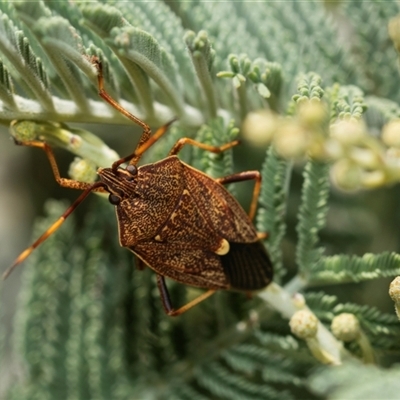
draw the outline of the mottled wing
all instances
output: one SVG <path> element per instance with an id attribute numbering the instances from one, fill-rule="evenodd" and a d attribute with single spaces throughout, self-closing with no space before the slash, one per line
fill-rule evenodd
<path id="1" fill-rule="evenodd" d="M 185 284 L 210 289 L 229 289 L 230 285 L 221 262 L 220 256 L 210 251 L 202 249 L 190 247 L 190 242 L 185 245 L 165 242 L 159 242 L 150 240 L 138 243 L 130 249 L 152 269 L 159 274 Z"/>
<path id="2" fill-rule="evenodd" d="M 258 290 L 264 288 L 271 282 L 273 275 L 272 265 L 263 244 L 259 242 L 243 244 L 239 243 L 231 243 L 229 252 L 223 256 L 219 256 L 212 252 L 206 250 L 180 246 L 152 241 L 137 244 L 132 250 L 136 254 L 151 268 L 159 274 L 185 284 L 211 289 L 233 289 L 247 291 Z"/>
<path id="3" fill-rule="evenodd" d="M 249 217 L 236 200 L 224 187 L 196 169 L 185 165 L 185 179 L 192 192 L 199 194 L 193 197 L 198 209 L 213 229 L 215 233 L 229 241 L 230 249 L 226 255 L 220 257 L 224 272 L 231 288 L 241 290 L 257 290 L 265 287 L 271 282 L 273 275 L 272 265 L 265 247 L 258 239 L 257 234 Z"/>
<path id="4" fill-rule="evenodd" d="M 240 205 L 224 187 L 203 173 L 193 168 L 188 165 L 184 164 L 186 168 L 184 170 L 186 182 L 186 186 L 193 195 L 199 209 L 208 223 L 214 230 L 217 234 L 231 242 L 248 243 L 257 241 L 257 234 L 249 217 Z"/>

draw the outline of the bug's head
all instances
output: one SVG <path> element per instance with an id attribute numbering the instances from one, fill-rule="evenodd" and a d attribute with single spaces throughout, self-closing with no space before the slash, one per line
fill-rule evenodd
<path id="1" fill-rule="evenodd" d="M 136 179 L 138 170 L 136 166 L 132 165 L 129 165 L 125 168 L 119 168 L 115 170 L 111 168 L 99 168 L 97 172 L 99 176 L 101 181 L 105 184 L 106 190 L 110 193 L 109 198 L 110 203 L 114 205 L 118 205 L 124 198 L 128 198 L 132 193 L 136 185 Z"/>

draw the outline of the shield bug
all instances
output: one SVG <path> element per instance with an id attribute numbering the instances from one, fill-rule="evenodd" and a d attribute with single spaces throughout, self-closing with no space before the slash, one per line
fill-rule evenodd
<path id="1" fill-rule="evenodd" d="M 220 153 L 236 145 L 239 141 L 234 141 L 219 147 L 215 147 L 186 138 L 179 139 L 166 158 L 152 164 L 137 166 L 142 155 L 149 148 L 166 132 L 170 123 L 164 125 L 153 134 L 149 126 L 126 110 L 104 90 L 101 64 L 94 60 L 98 70 L 98 83 L 99 95 L 114 108 L 144 129 L 135 151 L 129 155 L 114 162 L 110 168 L 98 168 L 99 181 L 93 184 L 61 178 L 51 146 L 41 141 L 28 141 L 17 144 L 41 148 L 46 152 L 56 180 L 61 186 L 83 190 L 79 197 L 52 226 L 17 258 L 14 263 L 3 275 L 5 279 L 15 267 L 27 258 L 35 248 L 60 227 L 63 222 L 91 192 L 108 193 L 110 203 L 115 206 L 119 230 L 120 244 L 133 252 L 141 264 L 145 264 L 155 271 L 163 306 L 168 316 L 181 314 L 219 290 L 235 290 L 247 292 L 262 289 L 271 282 L 273 272 L 269 257 L 251 221 L 255 214 L 261 182 L 259 171 L 247 171 L 216 179 L 212 178 L 181 161 L 177 156 L 182 147 L 189 144 L 214 153 Z M 207 289 L 203 294 L 178 309 L 173 308 L 165 281 L 165 276 L 181 283 Z M 222 185 L 253 179 L 255 183 L 249 216 Z"/>

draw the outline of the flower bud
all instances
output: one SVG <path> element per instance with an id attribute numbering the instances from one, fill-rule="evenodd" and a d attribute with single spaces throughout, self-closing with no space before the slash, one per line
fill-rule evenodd
<path id="1" fill-rule="evenodd" d="M 300 158 L 305 156 L 307 152 L 309 144 L 309 136 L 306 131 L 300 125 L 293 122 L 288 122 L 281 125 L 274 135 L 273 142 L 276 150 L 278 154 L 285 158 Z"/>
<path id="2" fill-rule="evenodd" d="M 395 48 L 396 48 L 397 52 L 400 52 L 400 16 L 398 15 L 397 15 L 389 21 L 388 28 L 388 32 L 390 37 L 393 42 Z"/>
<path id="3" fill-rule="evenodd" d="M 243 124 L 243 132 L 246 139 L 251 143 L 256 146 L 260 146 L 269 144 L 271 142 L 273 135 L 277 128 L 278 124 L 278 118 L 272 112 L 266 111 L 259 111 L 257 112 L 252 112 L 248 114 Z"/>
<path id="4" fill-rule="evenodd" d="M 342 159 L 335 163 L 331 169 L 331 178 L 336 185 L 340 188 L 344 190 L 356 190 L 360 188 L 361 181 L 362 175 L 362 169 L 356 164 L 346 159 Z"/>
<path id="5" fill-rule="evenodd" d="M 294 313 L 289 322 L 292 333 L 298 337 L 302 339 L 307 339 L 315 337 L 317 333 L 318 329 L 318 320 L 314 314 L 307 310 L 300 310 Z"/>
<path id="6" fill-rule="evenodd" d="M 10 134 L 17 140 L 23 142 L 37 139 L 36 122 L 32 121 L 27 121 L 21 120 L 23 121 L 13 120 L 10 125 Z"/>
<path id="7" fill-rule="evenodd" d="M 398 276 L 391 282 L 390 286 L 389 291 L 390 298 L 391 297 L 395 304 L 395 307 L 396 313 L 399 319 L 400 319 L 400 276 Z"/>
<path id="8" fill-rule="evenodd" d="M 70 165 L 68 173 L 71 178 L 78 181 L 92 183 L 96 181 L 97 175 L 96 171 L 97 171 L 96 165 L 92 162 L 87 160 L 76 157 Z"/>
<path id="9" fill-rule="evenodd" d="M 380 170 L 375 170 L 377 171 L 365 172 L 362 174 L 361 183 L 364 188 L 366 188 L 371 189 L 380 187 L 386 184 L 387 182 L 387 177 L 384 171 Z"/>
<path id="10" fill-rule="evenodd" d="M 354 314 L 348 313 L 343 313 L 333 318 L 331 325 L 331 330 L 334 336 L 340 340 L 346 342 L 354 341 L 359 337 L 360 333 L 360 325 L 358 320 Z"/>
<path id="11" fill-rule="evenodd" d="M 307 126 L 321 125 L 327 118 L 327 111 L 322 102 L 316 99 L 312 101 L 305 102 L 299 103 L 298 113 L 299 121 L 303 124 Z"/>
<path id="12" fill-rule="evenodd" d="M 385 125 L 382 130 L 382 139 L 385 144 L 390 147 L 394 147 L 399 148 L 400 146 L 400 120 L 394 120 Z"/>
<path id="13" fill-rule="evenodd" d="M 365 136 L 365 129 L 362 123 L 358 121 L 354 120 L 344 120 L 332 125 L 330 129 L 330 136 L 335 139 L 339 141 L 342 145 L 346 146 L 353 145 L 359 143 Z"/>

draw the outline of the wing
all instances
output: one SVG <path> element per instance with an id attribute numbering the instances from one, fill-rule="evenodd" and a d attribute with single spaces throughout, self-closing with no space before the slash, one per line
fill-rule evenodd
<path id="1" fill-rule="evenodd" d="M 139 243 L 134 246 L 129 248 L 152 269 L 159 274 L 172 279 L 183 284 L 210 289 L 229 289 L 230 285 L 221 262 L 220 256 L 210 251 L 196 248 L 190 248 L 190 243 L 186 246 L 176 243 L 160 242 L 151 240 Z"/>
<path id="2" fill-rule="evenodd" d="M 230 250 L 225 256 L 220 256 L 224 272 L 230 284 L 231 289 L 249 291 L 262 289 L 268 285 L 272 280 L 273 274 L 273 270 L 271 262 L 263 244 L 259 241 L 252 243 L 230 243 Z"/>
<path id="3" fill-rule="evenodd" d="M 154 241 L 145 241 L 130 249 L 151 268 L 159 274 L 184 284 L 210 289 L 232 289 L 250 291 L 262 289 L 271 282 L 273 275 L 272 265 L 265 249 L 261 242 L 246 244 L 231 243 L 229 252 L 223 256 L 219 256 L 210 251 L 168 243 L 162 243 Z"/>
<path id="4" fill-rule="evenodd" d="M 185 166 L 184 171 L 186 182 L 186 188 L 192 193 L 198 208 L 208 223 L 219 236 L 225 238 L 230 242 L 247 243 L 255 242 L 258 240 L 256 232 L 249 217 L 236 200 L 222 185 L 216 182 L 210 177 L 186 164 L 182 163 Z"/>

